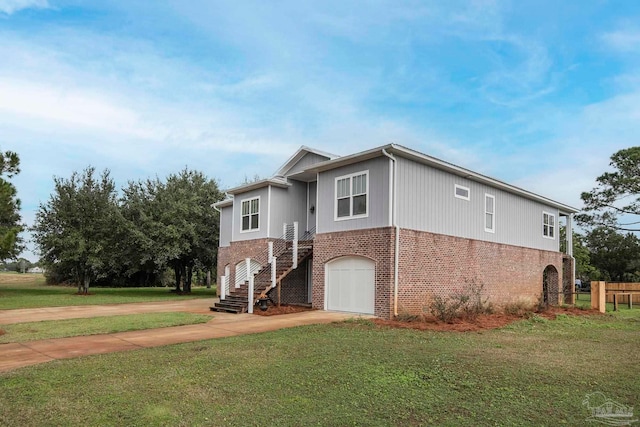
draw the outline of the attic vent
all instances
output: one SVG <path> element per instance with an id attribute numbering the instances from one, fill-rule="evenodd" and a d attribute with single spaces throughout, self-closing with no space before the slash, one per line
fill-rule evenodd
<path id="1" fill-rule="evenodd" d="M 466 200 L 470 200 L 470 189 L 466 187 L 455 184 L 455 190 L 454 194 L 456 198 L 458 198 Z"/>

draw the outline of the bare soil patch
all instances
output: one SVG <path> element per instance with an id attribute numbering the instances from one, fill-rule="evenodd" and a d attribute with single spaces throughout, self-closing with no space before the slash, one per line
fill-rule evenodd
<path id="1" fill-rule="evenodd" d="M 281 304 L 280 307 L 270 305 L 266 311 L 262 311 L 257 307 L 254 308 L 254 314 L 262 316 L 269 316 L 295 313 L 314 310 L 310 307 L 301 306 L 293 305 Z"/>
<path id="2" fill-rule="evenodd" d="M 450 323 L 442 322 L 432 316 L 419 316 L 415 320 L 407 321 L 376 319 L 372 319 L 372 322 L 379 326 L 388 327 L 440 331 L 471 332 L 476 331 L 489 330 L 503 327 L 513 322 L 526 318 L 535 313 L 530 313 L 520 316 L 501 313 L 494 313 L 496 314 L 481 315 L 474 319 L 456 319 Z M 535 312 L 536 315 L 552 320 L 559 314 L 578 316 L 593 315 L 597 315 L 602 314 L 595 310 L 585 310 L 574 307 L 551 307 L 543 311 Z"/>

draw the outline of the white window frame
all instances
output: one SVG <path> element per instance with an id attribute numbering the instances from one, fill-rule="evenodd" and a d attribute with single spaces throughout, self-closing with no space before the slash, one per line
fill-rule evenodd
<path id="1" fill-rule="evenodd" d="M 454 196 L 457 198 L 468 201 L 470 200 L 470 188 L 460 185 L 456 184 L 454 186 Z M 457 190 L 459 189 L 466 190 L 467 194 L 467 196 L 466 197 L 458 194 Z"/>
<path id="2" fill-rule="evenodd" d="M 256 232 L 260 231 L 261 213 L 260 215 L 261 203 L 260 196 L 251 197 L 240 201 L 240 233 Z M 245 202 L 248 202 L 251 209 L 251 202 L 254 200 L 258 200 L 258 209 L 257 213 L 258 217 L 258 224 L 257 228 L 251 228 L 251 216 L 255 214 L 250 211 L 248 215 L 243 215 L 242 207 Z M 249 216 L 249 229 L 243 229 L 243 216 Z"/>
<path id="3" fill-rule="evenodd" d="M 369 170 L 367 170 L 340 176 L 335 178 L 334 183 L 334 220 L 339 221 L 363 218 L 367 218 L 369 215 L 370 195 L 369 174 Z M 348 197 L 350 198 L 349 209 L 350 215 L 338 217 L 338 182 L 345 179 L 349 179 L 349 189 L 350 193 Z M 353 200 L 354 196 L 362 195 L 363 194 L 366 196 L 366 210 L 365 214 L 353 215 Z M 353 193 L 353 178 L 361 175 L 365 175 L 365 181 L 366 189 L 365 193 L 355 195 Z M 342 199 L 347 197 L 341 197 Z"/>
<path id="4" fill-rule="evenodd" d="M 490 194 L 485 193 L 484 204 L 484 215 L 483 219 L 485 232 L 495 233 L 496 215 L 496 205 L 495 196 Z M 487 199 L 493 199 L 493 212 L 488 212 L 487 207 Z M 491 228 L 489 228 L 485 225 L 487 224 L 486 219 L 488 214 L 492 215 L 492 221 Z"/>
<path id="5" fill-rule="evenodd" d="M 556 239 L 557 231 L 558 226 L 557 228 L 556 214 L 544 211 L 543 210 L 542 221 L 542 225 L 543 237 L 549 239 L 555 240 Z M 548 224 L 550 223 L 545 223 L 545 216 L 550 217 L 548 218 L 553 218 L 553 225 Z M 548 230 L 546 233 L 545 231 L 545 227 L 547 227 L 547 229 L 552 229 L 553 231 L 552 236 L 550 236 Z"/>

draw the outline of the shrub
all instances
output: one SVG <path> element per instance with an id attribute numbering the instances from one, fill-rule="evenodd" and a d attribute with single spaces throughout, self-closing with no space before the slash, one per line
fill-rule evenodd
<path id="1" fill-rule="evenodd" d="M 504 313 L 508 315 L 523 316 L 528 313 L 533 312 L 535 308 L 533 304 L 522 301 L 518 301 L 516 302 L 512 302 L 505 305 L 503 309 Z"/>
<path id="2" fill-rule="evenodd" d="M 474 320 L 481 314 L 488 314 L 493 312 L 493 306 L 488 302 L 488 298 L 483 298 L 484 285 L 475 283 L 475 281 L 471 281 L 466 284 L 464 288 L 449 296 L 444 297 L 439 295 L 435 296 L 429 305 L 429 312 L 438 319 L 444 322 L 449 323 L 458 318 Z"/>

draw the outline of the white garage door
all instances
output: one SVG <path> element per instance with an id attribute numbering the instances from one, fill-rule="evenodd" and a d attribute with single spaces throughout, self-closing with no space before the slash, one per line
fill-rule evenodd
<path id="1" fill-rule="evenodd" d="M 375 296 L 375 263 L 368 259 L 360 257 L 343 257 L 330 262 L 326 267 L 326 279 L 327 309 L 332 310 L 359 313 L 374 314 Z"/>

